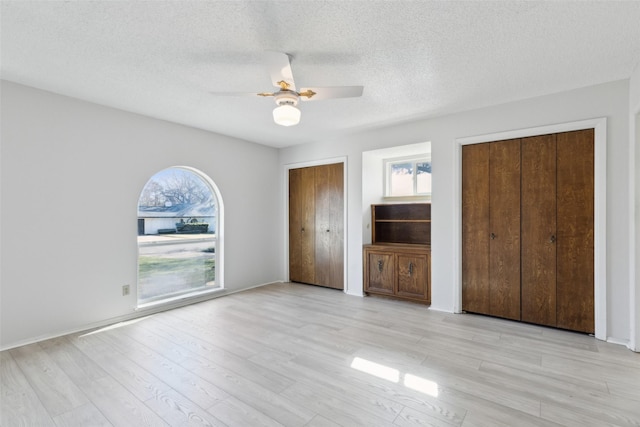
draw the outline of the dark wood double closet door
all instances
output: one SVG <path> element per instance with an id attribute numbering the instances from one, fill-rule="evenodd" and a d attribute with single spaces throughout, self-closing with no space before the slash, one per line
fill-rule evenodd
<path id="1" fill-rule="evenodd" d="M 344 289 L 343 246 L 344 235 L 343 210 L 344 204 L 343 163 L 293 169 L 289 170 L 289 273 L 291 281 L 317 285 L 340 289 Z"/>
<path id="2" fill-rule="evenodd" d="M 589 333 L 594 333 L 594 131 L 589 129 L 577 131 L 472 145 L 462 146 L 462 307 L 464 311 L 485 314 Z"/>

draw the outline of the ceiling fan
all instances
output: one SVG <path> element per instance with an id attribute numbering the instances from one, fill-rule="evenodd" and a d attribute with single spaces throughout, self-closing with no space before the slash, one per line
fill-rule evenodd
<path id="1" fill-rule="evenodd" d="M 297 106 L 299 100 L 312 101 L 337 98 L 360 97 L 363 92 L 363 86 L 314 87 L 302 87 L 299 91 L 296 87 L 293 77 L 289 55 L 283 52 L 265 51 L 266 64 L 273 85 L 279 89 L 274 92 L 244 93 L 223 92 L 216 95 L 245 96 L 274 97 L 277 106 L 273 111 L 273 116 L 275 123 L 284 126 L 293 126 L 300 122 L 301 113 Z"/>

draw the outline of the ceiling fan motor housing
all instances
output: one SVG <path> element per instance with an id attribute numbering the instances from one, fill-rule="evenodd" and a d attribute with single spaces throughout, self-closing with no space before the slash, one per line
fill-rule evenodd
<path id="1" fill-rule="evenodd" d="M 282 90 L 274 94 L 275 101 L 278 106 L 286 105 L 297 106 L 299 98 L 298 94 L 292 91 L 288 90 Z"/>

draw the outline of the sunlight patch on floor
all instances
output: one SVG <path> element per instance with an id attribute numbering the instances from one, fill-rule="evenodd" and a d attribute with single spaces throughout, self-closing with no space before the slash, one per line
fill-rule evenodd
<path id="1" fill-rule="evenodd" d="M 354 369 L 394 383 L 399 383 L 401 374 L 399 370 L 359 357 L 355 357 L 350 366 Z M 438 397 L 439 392 L 437 383 L 433 381 L 408 373 L 403 374 L 403 385 L 408 388 L 433 397 Z"/>

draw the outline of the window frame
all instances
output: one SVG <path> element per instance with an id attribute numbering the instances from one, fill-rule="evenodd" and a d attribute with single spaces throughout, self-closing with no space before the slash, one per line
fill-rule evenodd
<path id="1" fill-rule="evenodd" d="M 425 162 L 431 163 L 431 156 L 426 153 L 424 154 L 383 159 L 384 199 L 395 200 L 431 200 L 431 191 L 423 193 L 418 193 L 417 188 L 417 164 Z M 393 164 L 410 163 L 412 164 L 412 194 L 408 195 L 392 195 L 391 192 L 392 177 L 391 168 Z"/>
<path id="2" fill-rule="evenodd" d="M 215 232 L 211 240 L 215 243 L 215 252 L 213 257 L 215 264 L 215 278 L 211 287 L 207 289 L 199 289 L 192 291 L 179 292 L 173 295 L 166 295 L 145 300 L 140 300 L 139 295 L 140 280 L 139 273 L 140 251 L 141 245 L 139 235 L 137 241 L 137 259 L 138 269 L 135 290 L 133 293 L 136 297 L 136 310 L 152 308 L 158 306 L 169 305 L 184 301 L 200 299 L 210 297 L 210 295 L 224 291 L 225 287 L 224 280 L 224 206 L 222 196 L 215 182 L 204 172 L 189 166 L 181 166 L 177 165 L 168 167 L 158 171 L 151 176 L 142 188 L 141 193 L 149 182 L 157 175 L 163 172 L 171 170 L 181 170 L 192 174 L 199 178 L 208 188 L 215 200 L 215 221 L 214 226 Z M 139 206 L 140 198 L 139 196 L 137 207 L 139 213 Z"/>

